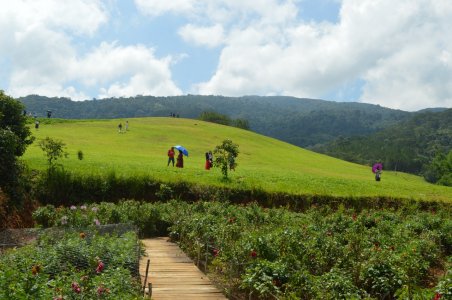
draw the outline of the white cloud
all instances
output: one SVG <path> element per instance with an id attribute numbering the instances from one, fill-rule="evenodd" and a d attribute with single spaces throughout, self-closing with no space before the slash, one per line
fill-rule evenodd
<path id="1" fill-rule="evenodd" d="M 338 23 L 305 21 L 298 16 L 306 0 L 175 0 L 169 1 L 147 0 L 132 0 L 141 14 L 153 18 L 167 14 L 177 14 L 181 26 L 177 33 L 186 44 L 209 48 L 204 51 L 219 51 L 219 60 L 212 77 L 193 86 L 191 93 L 234 95 L 252 94 L 271 95 L 286 95 L 319 98 L 348 88 L 363 91 L 356 99 L 391 107 L 412 110 L 434 106 L 452 107 L 452 40 L 449 32 L 452 27 L 452 0 L 342 0 Z M 183 93 L 172 80 L 171 67 L 179 61 L 191 59 L 178 48 L 174 54 L 157 56 L 153 47 L 162 51 L 158 44 L 149 48 L 149 41 L 143 40 L 143 44 L 123 45 L 119 42 L 91 42 L 101 39 L 99 32 L 101 28 L 108 32 L 112 23 L 122 25 L 121 20 L 114 20 L 114 9 L 105 3 L 115 4 L 117 0 L 83 0 L 61 1 L 57 0 L 13 1 L 0 0 L 0 57 L 9 63 L 2 77 L 7 77 L 6 90 L 14 96 L 21 96 L 31 93 L 53 96 L 69 96 L 80 100 L 96 91 L 101 96 L 132 96 L 138 94 L 173 95 Z M 354 82 L 364 83 L 359 89 L 353 86 Z"/>
<path id="2" fill-rule="evenodd" d="M 173 0 L 169 1 L 153 0 L 134 0 L 137 7 L 139 9 L 145 14 L 152 16 L 158 16 L 170 12 L 178 14 L 178 13 L 185 14 L 194 12 L 195 6 L 197 0 Z"/>
<path id="3" fill-rule="evenodd" d="M 202 94 L 220 94 L 227 95 L 260 94 L 264 95 L 279 94 L 317 98 L 359 80 L 365 81 L 361 100 L 390 107 L 411 110 L 434 106 L 452 107 L 452 68 L 450 60 L 452 45 L 449 32 L 452 27 L 452 6 L 448 0 L 429 1 L 425 0 L 401 0 L 396 2 L 389 0 L 374 1 L 370 0 L 343 0 L 338 24 L 324 23 L 287 22 L 277 18 L 275 22 L 268 22 L 266 13 L 261 13 L 260 18 L 244 25 L 234 27 L 225 33 L 225 46 L 222 50 L 217 70 L 210 80 L 197 84 L 194 90 Z"/>
<path id="4" fill-rule="evenodd" d="M 114 43 L 102 43 L 97 47 L 82 53 L 74 42 L 76 38 L 90 38 L 96 33 L 100 26 L 108 21 L 109 13 L 101 1 L 77 0 L 67 2 L 54 0 L 22 1 L 7 2 L 0 11 L 0 54 L 11 62 L 7 93 L 16 97 L 34 94 L 69 97 L 75 100 L 85 100 L 97 95 L 87 96 L 87 90 L 96 91 L 102 96 L 134 96 L 138 94 L 173 95 L 182 93 L 171 80 L 170 64 L 175 61 L 170 57 L 156 58 L 153 49 L 141 45 L 121 46 Z"/>
<path id="5" fill-rule="evenodd" d="M 86 94 L 78 90 L 72 86 L 65 86 L 52 82 L 38 85 L 31 85 L 27 86 L 23 85 L 19 86 L 15 86 L 12 91 L 11 94 L 19 96 L 20 95 L 28 95 L 32 94 L 48 96 L 63 97 L 69 98 L 75 100 L 85 100 L 90 98 Z"/>
<path id="6" fill-rule="evenodd" d="M 3 0 L 0 3 L 2 8 L 0 11 L 0 19 L 3 20 L 2 25 L 6 24 L 20 30 L 45 24 L 49 28 L 56 30 L 69 30 L 78 34 L 91 34 L 107 21 L 108 16 L 100 0 L 73 0 L 69 1 L 51 0 L 28 1 L 24 0 L 9 1 Z M 11 30 L 2 26 L 2 32 Z"/>
<path id="7" fill-rule="evenodd" d="M 102 43 L 99 47 L 75 63 L 71 72 L 73 77 L 83 82 L 87 85 L 99 86 L 100 97 L 134 96 L 138 94 L 148 94 L 160 96 L 167 95 L 178 95 L 182 93 L 179 88 L 175 85 L 171 78 L 171 72 L 169 67 L 172 61 L 172 57 L 168 57 L 161 59 L 157 59 L 154 55 L 153 50 L 140 45 L 123 47 L 114 44 Z"/>
<path id="8" fill-rule="evenodd" d="M 195 26 L 191 24 L 187 24 L 179 30 L 179 35 L 187 42 L 192 43 L 196 45 L 203 45 L 211 48 L 216 47 L 222 44 L 224 40 L 224 31 L 222 26 L 218 24 L 213 26 L 207 27 L 201 27 Z"/>

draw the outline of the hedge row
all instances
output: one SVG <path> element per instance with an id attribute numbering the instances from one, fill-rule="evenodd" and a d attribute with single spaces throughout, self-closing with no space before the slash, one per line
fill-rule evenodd
<path id="1" fill-rule="evenodd" d="M 304 211 L 315 205 L 327 205 L 333 208 L 341 206 L 358 210 L 373 208 L 377 209 L 382 208 L 400 209 L 404 207 L 416 205 L 423 210 L 437 210 L 446 208 L 450 210 L 452 206 L 447 203 L 432 201 L 420 201 L 412 199 L 385 197 L 340 197 L 328 195 L 295 194 L 265 191 L 259 188 L 235 188 L 201 185 L 182 181 L 170 182 L 163 182 L 149 176 L 122 177 L 114 173 L 106 175 L 80 175 L 56 168 L 53 172 L 46 172 L 38 174 L 35 178 L 35 184 L 36 198 L 43 204 L 65 205 L 65 206 L 99 202 L 100 201 L 117 202 L 122 199 L 132 199 L 150 202 L 161 201 L 166 201 L 170 199 L 179 199 L 190 202 L 199 200 L 210 201 L 226 201 L 236 204 L 243 204 L 257 202 L 264 207 L 279 207 L 283 206 L 295 211 Z"/>

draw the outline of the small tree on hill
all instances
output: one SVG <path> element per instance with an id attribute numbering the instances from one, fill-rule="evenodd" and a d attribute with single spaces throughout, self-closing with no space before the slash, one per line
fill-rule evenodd
<path id="1" fill-rule="evenodd" d="M 237 166 L 236 159 L 239 153 L 239 146 L 228 139 L 225 139 L 222 144 L 216 146 L 213 152 L 215 157 L 214 162 L 214 167 L 222 168 L 220 169 L 225 179 L 228 177 L 228 168 L 231 170 L 235 170 L 236 166 Z"/>
<path id="2" fill-rule="evenodd" d="M 47 160 L 49 164 L 49 171 L 53 170 L 54 169 L 56 165 L 56 161 L 60 158 L 66 157 L 69 155 L 68 154 L 65 150 L 65 143 L 59 140 L 55 140 L 51 138 L 47 137 L 45 139 L 41 140 L 38 144 L 40 148 L 44 151 L 47 157 Z"/>

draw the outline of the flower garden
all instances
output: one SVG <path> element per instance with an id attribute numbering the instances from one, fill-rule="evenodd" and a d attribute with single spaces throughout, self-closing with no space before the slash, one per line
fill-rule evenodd
<path id="1" fill-rule="evenodd" d="M 138 275 L 139 243 L 137 235 L 132 231 L 121 233 L 100 233 L 97 229 L 92 227 L 87 230 L 45 230 L 40 233 L 35 241 L 28 245 L 23 247 L 6 251 L 0 258 L 0 299 L 51 299 L 55 300 L 72 299 L 140 299 L 140 283 Z"/>
<path id="2" fill-rule="evenodd" d="M 64 228 L 91 226 L 114 223 L 131 223 L 138 227 L 142 236 L 168 235 L 201 266 L 205 268 L 229 296 L 250 299 L 452 299 L 452 222 L 450 209 L 428 211 L 412 206 L 396 210 L 375 210 L 369 209 L 358 211 L 341 207 L 334 210 L 326 206 L 313 207 L 304 212 L 293 212 L 283 208 L 262 208 L 256 204 L 238 205 L 216 202 L 197 202 L 191 204 L 176 200 L 165 203 L 142 203 L 135 201 L 122 201 L 117 204 L 102 203 L 79 207 L 59 208 L 49 205 L 38 209 L 34 214 L 35 221 L 42 227 L 58 226 Z M 42 238 L 35 245 L 10 252 L 1 260 L 0 287 L 20 293 L 32 289 L 36 295 L 67 295 L 67 299 L 81 299 L 76 297 L 85 292 L 93 297 L 106 297 L 122 295 L 139 295 L 139 286 L 133 284 L 132 270 L 128 266 L 135 250 L 127 248 L 123 238 L 136 246 L 136 237 L 125 235 L 117 243 L 105 237 L 81 238 L 77 232 L 66 235 L 65 242 Z M 74 247 L 78 258 L 83 258 L 83 269 L 69 262 L 75 257 L 61 257 L 58 251 L 59 247 Z M 41 266 L 37 275 L 33 274 L 33 266 Z M 98 274 L 99 261 L 105 265 Z M 19 257 L 19 250 L 28 254 Z M 54 276 L 54 272 L 60 272 L 61 276 Z M 124 278 L 131 278 L 126 285 Z M 116 274 L 128 274 L 118 278 Z M 117 299 L 131 299 L 124 296 Z"/>

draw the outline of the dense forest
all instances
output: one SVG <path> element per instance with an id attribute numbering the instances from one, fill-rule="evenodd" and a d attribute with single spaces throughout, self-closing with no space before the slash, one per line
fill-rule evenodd
<path id="1" fill-rule="evenodd" d="M 250 130 L 288 142 L 301 147 L 310 147 L 331 141 L 340 136 L 346 137 L 370 134 L 410 117 L 411 113 L 363 103 L 339 102 L 279 96 L 271 97 L 250 96 L 238 97 L 208 96 L 191 95 L 167 97 L 140 96 L 128 98 L 116 98 L 75 102 L 65 98 L 51 98 L 34 95 L 18 99 L 25 105 L 28 112 L 35 113 L 39 116 L 45 116 L 47 110 L 52 111 L 52 116 L 57 118 L 80 119 L 113 118 L 123 118 L 153 116 L 168 116 L 173 113 L 185 118 L 199 118 L 203 112 L 214 112 L 225 115 L 229 118 L 243 121 Z"/>
<path id="2" fill-rule="evenodd" d="M 441 183 L 452 186 L 452 182 L 446 175 L 452 176 L 452 109 L 439 112 L 425 112 L 416 114 L 411 118 L 367 136 L 355 137 L 341 137 L 326 145 L 315 147 L 314 150 L 346 160 L 364 164 L 370 164 L 376 161 L 382 161 L 385 169 L 396 170 L 418 174 L 422 174 L 428 181 L 437 182 L 445 175 Z"/>

